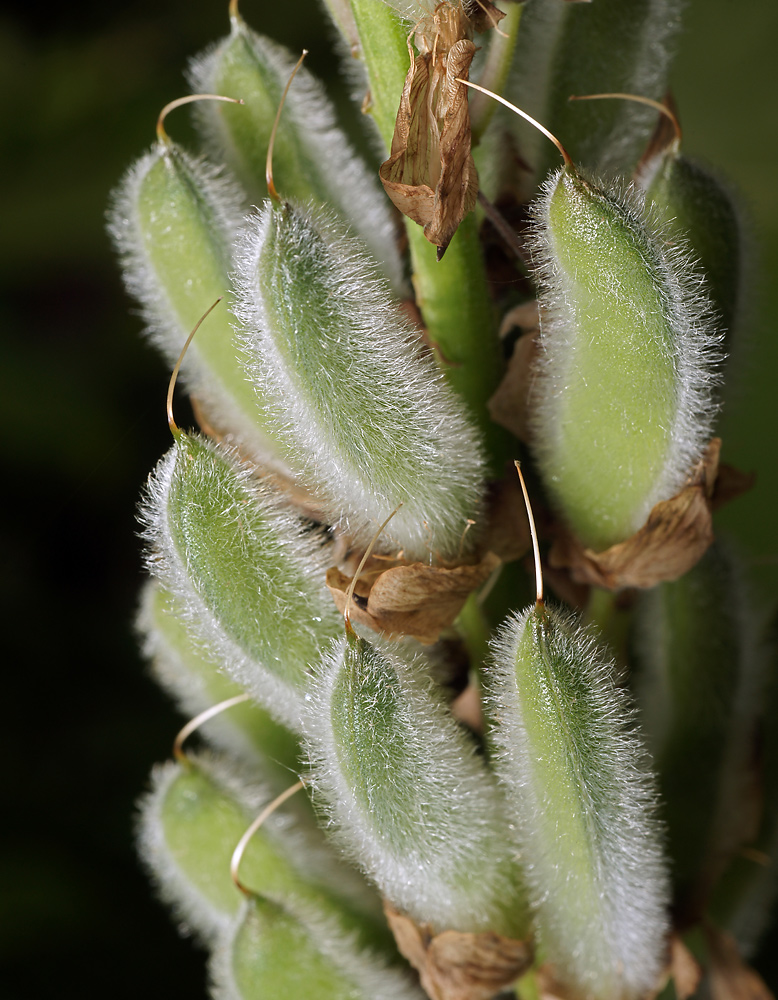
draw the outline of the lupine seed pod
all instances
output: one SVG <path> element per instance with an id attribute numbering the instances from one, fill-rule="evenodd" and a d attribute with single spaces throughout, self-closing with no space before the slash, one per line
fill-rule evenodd
<path id="1" fill-rule="evenodd" d="M 667 87 L 667 76 L 676 37 L 681 24 L 681 0 L 598 0 L 592 3 L 562 3 L 557 0 L 535 0 L 528 4 L 522 18 L 514 66 L 505 94 L 562 138 L 576 162 L 593 171 L 609 174 L 630 173 L 643 151 L 652 128 L 652 115 L 645 107 L 609 102 L 579 110 L 568 105 L 569 95 L 611 91 L 638 93 L 660 100 Z M 523 156 L 537 167 L 536 177 L 542 178 L 551 164 L 547 149 L 538 145 L 537 137 L 515 120 L 508 122 L 520 137 Z"/>
<path id="2" fill-rule="evenodd" d="M 521 937 L 527 928 L 526 908 L 511 860 L 502 797 L 471 742 L 449 714 L 440 694 L 432 688 L 419 661 L 406 660 L 384 641 L 368 642 L 349 631 L 327 654 L 311 692 L 310 708 L 306 717 L 306 738 L 313 765 L 314 802 L 318 793 L 324 801 L 339 843 L 397 908 L 440 931 L 450 929 L 471 932 L 492 930 L 510 937 Z"/>
<path id="3" fill-rule="evenodd" d="M 207 942 L 233 922 L 244 898 L 231 879 L 230 864 L 233 851 L 252 820 L 272 797 L 254 777 L 250 782 L 226 760 L 199 754 L 183 766 L 172 762 L 154 769 L 151 789 L 141 802 L 138 830 L 140 852 L 163 898 L 177 909 L 187 926 Z M 330 852 L 320 834 L 295 825 L 286 814 L 274 813 L 248 843 L 240 865 L 243 884 L 260 886 L 265 895 L 279 902 L 307 902 L 319 908 L 346 929 L 361 927 L 364 941 L 382 938 L 373 927 L 381 915 L 373 895 L 361 879 Z"/>
<path id="4" fill-rule="evenodd" d="M 388 968 L 382 959 L 360 947 L 353 935 L 348 935 L 326 914 L 309 905 L 296 911 L 263 897 L 255 896 L 244 906 L 240 919 L 215 953 L 210 973 L 218 1000 L 255 1000 L 260 997 L 285 999 L 309 997 L 316 1000 L 423 1000 L 424 994 L 398 970 Z"/>
<path id="5" fill-rule="evenodd" d="M 659 774 L 673 868 L 677 908 L 687 915 L 700 915 L 712 887 L 733 854 L 753 835 L 755 801 L 752 757 L 763 690 L 765 662 L 757 653 L 749 613 L 742 598 L 743 581 L 732 554 L 715 544 L 688 574 L 640 594 L 635 613 L 636 690 L 641 708 L 641 718 Z"/>
<path id="6" fill-rule="evenodd" d="M 256 456 L 287 471 L 283 461 L 283 445 L 269 434 L 237 357 L 230 287 L 231 249 L 241 223 L 242 200 L 239 192 L 220 171 L 201 159 L 195 159 L 165 137 L 130 169 L 115 193 L 108 227 L 122 258 L 125 282 L 130 293 L 140 303 L 148 334 L 172 366 L 189 334 L 206 309 L 222 296 L 226 299 L 204 324 L 186 357 L 181 371 L 188 388 L 197 395 L 215 426 L 228 429 Z"/>
<path id="7" fill-rule="evenodd" d="M 484 463 L 476 433 L 415 331 L 405 321 L 357 241 L 348 237 L 335 219 L 286 203 L 276 207 L 268 203 L 249 227 L 239 256 L 237 313 L 244 326 L 243 342 L 248 372 L 271 421 L 286 438 L 293 465 L 328 503 L 333 522 L 365 544 L 378 524 L 399 502 L 404 504 L 389 527 L 393 542 L 411 558 L 456 557 L 468 519 L 477 517 Z"/>
<path id="8" fill-rule="evenodd" d="M 719 337 L 712 307 L 682 246 L 668 246 L 657 227 L 646 221 L 642 203 L 633 193 L 619 194 L 587 180 L 568 164 L 548 180 L 535 207 L 534 254 L 540 293 L 541 317 L 541 356 L 531 398 L 533 442 L 545 488 L 582 544 L 600 551 L 627 538 L 642 526 L 653 506 L 678 492 L 708 441 L 716 408 L 710 392 L 716 381 Z"/>
<path id="9" fill-rule="evenodd" d="M 141 637 L 143 652 L 151 664 L 155 678 L 163 689 L 174 698 L 183 712 L 193 718 L 213 705 L 242 694 L 242 689 L 222 673 L 220 662 L 195 640 L 186 623 L 186 617 L 175 599 L 155 580 L 151 580 L 144 589 L 136 627 Z M 274 776 L 288 784 L 290 775 L 299 770 L 299 743 L 289 730 L 277 723 L 271 714 L 252 701 L 235 706 L 209 723 L 209 737 L 213 743 L 250 760 L 260 759 L 262 766 Z"/>
<path id="10" fill-rule="evenodd" d="M 742 280 L 742 233 L 737 211 L 729 193 L 713 174 L 680 153 L 679 144 L 675 143 L 642 165 L 637 181 L 644 188 L 647 203 L 656 207 L 670 234 L 688 241 L 704 275 L 711 297 L 719 315 L 725 336 L 735 327 L 739 310 Z"/>
<path id="11" fill-rule="evenodd" d="M 333 208 L 364 241 L 396 291 L 404 290 L 403 266 L 396 245 L 395 232 L 389 206 L 378 185 L 351 148 L 345 134 L 337 127 L 333 106 L 317 79 L 302 66 L 287 97 L 275 138 L 273 157 L 276 175 L 283 179 L 284 194 L 296 200 Z M 195 92 L 230 94 L 243 98 L 246 107 L 214 102 L 201 102 L 197 107 L 198 120 L 214 158 L 227 163 L 237 175 L 252 202 L 260 203 L 268 194 L 265 178 L 267 151 L 279 101 L 296 60 L 284 47 L 253 32 L 236 12 L 231 19 L 231 34 L 192 62 L 189 78 Z"/>
<path id="12" fill-rule="evenodd" d="M 654 987 L 665 960 L 667 879 L 656 818 L 653 781 L 646 771 L 643 751 L 634 729 L 632 711 L 612 680 L 614 668 L 606 653 L 570 615 L 540 603 L 513 617 L 493 645 L 494 663 L 487 676 L 488 705 L 494 721 L 490 736 L 495 752 L 494 764 L 516 818 L 515 835 L 536 915 L 541 944 L 556 973 L 573 987 L 576 994 L 603 1000 L 642 997 Z"/>
<path id="13" fill-rule="evenodd" d="M 340 619 L 323 581 L 325 566 L 320 544 L 303 534 L 302 527 L 238 461 L 230 450 L 200 436 L 179 433 L 175 444 L 149 480 L 142 516 L 146 526 L 149 568 L 180 607 L 192 632 L 221 663 L 229 676 L 285 725 L 297 729 L 308 669 L 318 662 L 321 648 L 339 631 Z"/>

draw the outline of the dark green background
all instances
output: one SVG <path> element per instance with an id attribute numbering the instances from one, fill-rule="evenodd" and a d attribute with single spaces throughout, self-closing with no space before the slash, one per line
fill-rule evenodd
<path id="1" fill-rule="evenodd" d="M 140 575 L 134 511 L 140 484 L 169 441 L 164 415 L 165 367 L 140 340 L 104 230 L 103 215 L 110 191 L 129 162 L 151 143 L 158 108 L 184 91 L 181 72 L 187 58 L 227 29 L 226 3 L 148 2 L 67 4 L 49 21 L 32 7 L 0 13 L 0 319 L 2 323 L 0 398 L 3 486 L 2 540 L 4 817 L 0 831 L 0 994 L 10 997 L 111 997 L 203 995 L 202 959 L 183 943 L 137 867 L 130 840 L 133 805 L 153 761 L 166 758 L 178 720 L 143 672 L 130 627 Z M 759 0 L 692 0 L 673 78 L 685 128 L 685 150 L 715 165 L 739 193 L 749 224 L 754 264 L 747 326 L 723 424 L 725 460 L 759 473 L 758 489 L 723 513 L 722 522 L 740 538 L 756 580 L 754 630 L 778 596 L 776 425 L 778 202 L 774 51 L 778 30 L 778 5 Z M 292 6 L 243 0 L 243 14 L 254 26 L 298 49 L 307 46 L 314 71 L 335 77 L 337 68 L 327 46 L 329 33 L 311 0 Z M 178 139 L 188 135 L 187 112 L 179 112 L 169 128 Z"/>

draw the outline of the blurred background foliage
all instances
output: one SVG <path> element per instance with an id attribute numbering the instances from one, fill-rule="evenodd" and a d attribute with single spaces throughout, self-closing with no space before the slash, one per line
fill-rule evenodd
<path id="1" fill-rule="evenodd" d="M 127 0 L 118 4 L 62 4 L 51 15 L 34 5 L 6 6 L 0 16 L 0 320 L 2 324 L 0 415 L 3 479 L 1 604 L 5 615 L 3 752 L 5 817 L 0 828 L 0 959 L 3 996 L 14 999 L 75 994 L 122 1000 L 150 990 L 154 996 L 204 995 L 202 959 L 194 950 L 178 943 L 167 912 L 155 902 L 133 856 L 132 806 L 154 761 L 166 758 L 178 721 L 138 660 L 131 625 L 141 571 L 134 508 L 141 483 L 169 443 L 163 405 L 168 372 L 142 341 L 103 228 L 109 192 L 129 163 L 152 142 L 156 115 L 163 104 L 186 91 L 181 74 L 188 58 L 227 30 L 226 0 Z M 748 322 L 741 334 L 723 425 L 724 460 L 759 474 L 757 489 L 720 514 L 720 526 L 737 537 L 749 560 L 754 581 L 753 626 L 756 631 L 778 597 L 776 379 L 778 368 L 778 194 L 774 59 L 778 6 L 759 0 L 691 0 L 673 78 L 685 132 L 685 151 L 714 166 L 733 186 L 748 218 L 753 260 Z M 251 25 L 296 49 L 310 48 L 310 66 L 334 87 L 344 118 L 348 116 L 346 89 L 329 46 L 331 33 L 313 0 L 293 6 L 243 0 L 242 12 Z M 769 941 L 758 963 L 775 989 L 778 979 Z M 185 111 L 168 123 L 174 137 L 184 141 L 190 132 Z"/>

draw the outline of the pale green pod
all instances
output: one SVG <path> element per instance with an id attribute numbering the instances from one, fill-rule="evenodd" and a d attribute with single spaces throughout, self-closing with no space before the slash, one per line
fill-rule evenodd
<path id="1" fill-rule="evenodd" d="M 229 449 L 201 436 L 179 433 L 175 444 L 150 478 L 142 511 L 148 548 L 148 566 L 179 606 L 193 635 L 219 660 L 227 674 L 284 725 L 297 729 L 309 670 L 319 661 L 321 649 L 343 626 L 324 581 L 326 562 L 320 538 L 304 533 L 302 523 L 241 465 Z"/>
<path id="2" fill-rule="evenodd" d="M 337 126 L 333 105 L 318 81 L 303 65 L 298 71 L 286 97 L 273 148 L 273 170 L 279 190 L 288 199 L 331 207 L 364 242 L 396 291 L 407 293 L 390 205 L 377 180 L 356 155 L 342 130 Z M 238 15 L 231 18 L 232 33 L 192 62 L 189 79 L 195 93 L 227 94 L 242 98 L 244 106 L 213 101 L 198 102 L 196 116 L 213 158 L 226 162 L 241 182 L 251 202 L 258 204 L 268 196 L 265 177 L 268 146 L 281 97 L 298 58 L 280 45 L 252 31 Z"/>
<path id="3" fill-rule="evenodd" d="M 675 38 L 681 26 L 681 0 L 599 0 L 589 3 L 561 2 L 557 0 L 529 0 L 523 12 L 513 69 L 504 95 L 546 126 L 563 141 L 575 162 L 591 170 L 609 174 L 629 174 L 637 162 L 653 130 L 654 118 L 649 108 L 628 102 L 587 102 L 586 108 L 570 104 L 570 95 L 616 92 L 639 94 L 658 100 L 665 94 Z M 551 150 L 537 132 L 511 115 L 498 114 L 519 138 L 523 158 L 535 167 L 536 178 L 542 178 L 553 164 Z"/>
<path id="4" fill-rule="evenodd" d="M 241 223 L 242 204 L 240 194 L 221 171 L 201 159 L 195 159 L 171 141 L 160 141 L 130 169 L 114 195 L 108 227 L 122 258 L 125 283 L 131 295 L 140 303 L 149 336 L 172 367 L 199 318 L 221 297 L 225 298 L 201 326 L 182 363 L 182 378 L 204 408 L 211 423 L 238 438 L 242 446 L 264 462 L 288 471 L 283 461 L 283 443 L 273 438 L 256 406 L 253 391 L 238 360 L 230 278 L 232 246 Z"/>
<path id="5" fill-rule="evenodd" d="M 186 622 L 186 614 L 173 597 L 154 579 L 145 585 L 136 626 L 141 638 L 143 652 L 151 664 L 155 679 L 189 717 L 193 717 L 214 705 L 242 694 L 242 688 L 225 675 L 220 662 L 192 633 Z M 232 707 L 206 724 L 206 732 L 211 742 L 250 761 L 259 759 L 264 769 L 272 774 L 274 787 L 284 781 L 284 788 L 300 767 L 300 749 L 298 741 L 288 729 L 276 722 L 272 715 L 255 702 L 249 701 Z"/>
<path id="6" fill-rule="evenodd" d="M 266 898 L 264 894 L 250 899 L 243 909 L 239 920 L 215 953 L 211 968 L 211 977 L 215 995 L 221 1000 L 291 1000 L 296 997 L 314 1000 L 423 1000 L 425 995 L 399 970 L 389 968 L 378 955 L 361 947 L 353 935 L 347 935 L 327 914 L 312 906 L 290 908 Z"/>
<path id="7" fill-rule="evenodd" d="M 154 769 L 151 789 L 140 803 L 138 834 L 141 855 L 157 884 L 162 898 L 175 908 L 188 927 L 208 942 L 233 923 L 244 898 L 232 880 L 229 868 L 233 852 L 252 821 L 274 796 L 252 777 L 250 783 L 230 762 L 198 753 L 186 766 L 171 762 Z M 245 886 L 260 889 L 265 896 L 283 905 L 313 905 L 332 919 L 344 930 L 359 930 L 362 941 L 385 943 L 390 938 L 383 927 L 379 901 L 360 877 L 332 854 L 319 831 L 295 824 L 286 810 L 273 813 L 249 841 L 240 864 L 240 879 Z"/>
<path id="8" fill-rule="evenodd" d="M 701 914 L 712 888 L 733 855 L 750 835 L 754 817 L 753 758 L 764 685 L 765 658 L 758 653 L 749 620 L 751 616 L 742 595 L 743 579 L 733 555 L 715 544 L 694 568 L 680 578 L 640 594 L 635 610 L 634 658 L 636 669 L 636 691 L 649 747 L 657 767 L 678 911 L 694 919 Z"/>
<path id="9" fill-rule="evenodd" d="M 456 557 L 469 519 L 477 519 L 482 486 L 483 464 L 479 439 L 461 403 L 448 386 L 418 334 L 403 317 L 357 241 L 350 239 L 336 220 L 287 203 L 277 207 L 267 204 L 249 226 L 239 257 L 238 285 L 246 367 L 268 419 L 286 438 L 293 467 L 329 505 L 329 516 L 337 526 L 365 545 L 396 506 L 402 503 L 384 535 L 409 558 Z"/>
<path id="10" fill-rule="evenodd" d="M 645 768 L 644 752 L 635 730 L 632 709 L 613 681 L 614 667 L 607 652 L 569 614 L 540 605 L 513 616 L 493 645 L 494 662 L 486 677 L 494 763 L 515 818 L 514 832 L 532 897 L 541 947 L 558 974 L 580 995 L 601 1000 L 642 997 L 654 987 L 665 960 L 668 883 L 657 820 L 653 780 Z"/>
<path id="11" fill-rule="evenodd" d="M 706 284 L 721 321 L 721 326 L 726 338 L 736 324 L 741 303 L 743 272 L 743 238 L 738 213 L 729 192 L 713 174 L 680 153 L 678 142 L 674 142 L 668 148 L 643 165 L 637 181 L 645 191 L 647 204 L 654 206 L 665 224 L 668 237 L 687 241 L 705 278 Z"/>
<path id="12" fill-rule="evenodd" d="M 519 938 L 527 932 L 527 910 L 511 851 L 501 793 L 470 738 L 453 720 L 439 691 L 430 684 L 421 661 L 407 659 L 385 641 L 369 642 L 350 633 L 330 648 L 317 676 L 305 722 L 307 743 L 313 766 L 314 803 L 322 799 L 338 843 L 397 908 L 440 932 L 449 928 L 465 932 L 492 931 Z"/>
<path id="13" fill-rule="evenodd" d="M 534 210 L 536 227 L 532 248 L 538 276 L 541 320 L 540 357 L 531 397 L 532 442 L 545 489 L 582 544 L 600 551 L 627 538 L 642 526 L 653 506 L 680 490 L 708 442 L 716 409 L 710 389 L 716 384 L 720 339 L 712 307 L 683 247 L 669 245 L 647 219 L 637 197 L 606 191 L 567 166 L 550 177 Z"/>

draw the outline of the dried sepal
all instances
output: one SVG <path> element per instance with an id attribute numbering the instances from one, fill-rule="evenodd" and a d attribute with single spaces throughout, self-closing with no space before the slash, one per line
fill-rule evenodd
<path id="1" fill-rule="evenodd" d="M 402 502 L 387 532 L 388 544 L 403 550 L 408 558 L 449 557 L 457 553 L 468 521 L 477 517 L 483 470 L 480 443 L 461 402 L 449 389 L 414 328 L 407 322 L 361 249 L 332 218 L 287 203 L 277 208 L 267 204 L 248 229 L 240 256 L 239 287 L 247 372 L 256 386 L 259 404 L 285 439 L 298 472 L 328 504 L 331 523 L 359 543 L 367 544 L 377 525 Z"/>
<path id="2" fill-rule="evenodd" d="M 355 592 L 359 600 L 350 613 L 354 621 L 389 636 L 408 635 L 425 644 L 432 644 L 438 639 L 442 630 L 452 625 L 470 593 L 485 582 L 500 565 L 500 560 L 492 553 L 488 553 L 478 564 L 451 567 L 426 565 L 421 563 L 392 567 L 383 572 L 372 582 L 356 588 Z M 326 581 L 338 609 L 344 613 L 351 579 L 335 567 L 327 571 Z"/>
<path id="3" fill-rule="evenodd" d="M 180 434 L 172 450 L 160 463 L 149 482 L 141 514 L 145 523 L 149 568 L 176 601 L 193 635 L 218 659 L 229 676 L 285 725 L 297 729 L 308 669 L 318 662 L 320 648 L 339 631 L 339 617 L 323 584 L 325 561 L 320 542 L 303 532 L 303 525 L 243 466 L 229 449 L 196 435 Z"/>
<path id="4" fill-rule="evenodd" d="M 526 912 L 506 834 L 502 798 L 484 763 L 476 756 L 475 745 L 449 714 L 441 693 L 432 687 L 418 658 L 411 659 L 385 641 L 368 642 L 351 632 L 329 649 L 316 678 L 306 722 L 306 737 L 311 758 L 314 794 L 323 800 L 336 840 L 396 907 L 439 931 L 453 929 L 468 932 L 493 930 L 518 938 L 526 929 Z"/>
<path id="5" fill-rule="evenodd" d="M 428 925 L 420 926 L 386 902 L 385 911 L 400 951 L 419 973 L 422 985 L 431 1000 L 489 1000 L 499 992 L 511 986 L 529 967 L 533 959 L 533 948 L 531 942 L 510 939 L 493 932 L 471 934 L 448 930 L 436 935 Z"/>

